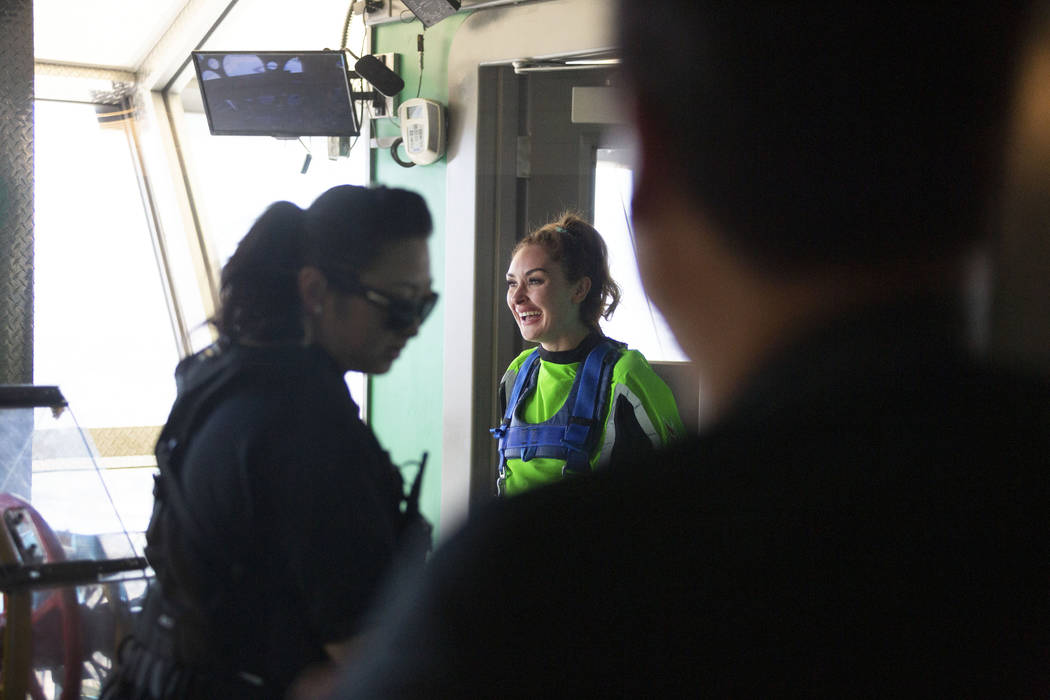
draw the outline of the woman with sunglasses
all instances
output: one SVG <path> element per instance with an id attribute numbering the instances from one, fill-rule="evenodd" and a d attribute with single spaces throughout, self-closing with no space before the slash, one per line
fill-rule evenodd
<path id="1" fill-rule="evenodd" d="M 521 353 L 510 365 L 500 385 L 501 424 L 491 431 L 499 441 L 498 493 L 511 495 L 573 475 L 587 474 L 619 452 L 649 451 L 685 434 L 673 395 L 640 353 L 604 336 L 598 320 L 610 317 L 619 302 L 620 290 L 609 274 L 606 245 L 598 232 L 581 218 L 568 213 L 530 233 L 516 245 L 507 274 L 507 302 L 524 340 L 539 344 Z"/>
<path id="2" fill-rule="evenodd" d="M 119 671 L 109 679 L 104 698 L 281 698 L 302 670 L 331 659 L 342 660 L 364 632 L 362 618 L 382 578 L 411 556 L 421 564 L 422 554 L 404 549 L 407 531 L 430 533 L 402 515 L 403 485 L 399 472 L 363 421 L 343 379 L 346 372 L 385 373 L 434 306 L 427 246 L 432 221 L 422 197 L 405 190 L 340 186 L 323 193 L 306 211 L 286 201 L 273 204 L 257 220 L 221 272 L 221 307 L 214 321 L 221 337 L 215 345 L 182 361 L 176 371 L 179 393 L 156 449 L 159 468 L 154 511 L 147 537 L 147 555 L 156 574 L 134 634 L 122 646 Z"/>

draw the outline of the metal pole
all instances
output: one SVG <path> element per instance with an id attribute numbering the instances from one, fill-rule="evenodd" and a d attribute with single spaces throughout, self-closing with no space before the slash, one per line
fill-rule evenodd
<path id="1" fill-rule="evenodd" d="M 0 383 L 31 383 L 33 372 L 33 226 L 34 222 L 33 107 L 34 87 L 33 16 L 31 0 L 5 0 L 0 5 L 0 104 Z"/>

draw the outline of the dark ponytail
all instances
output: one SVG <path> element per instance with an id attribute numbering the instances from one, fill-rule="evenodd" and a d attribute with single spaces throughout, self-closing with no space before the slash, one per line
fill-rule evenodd
<path id="1" fill-rule="evenodd" d="M 431 230 L 432 222 L 425 202 L 418 194 L 400 189 L 343 185 L 328 189 L 305 210 L 289 202 L 275 202 L 258 218 L 222 270 L 220 295 L 221 307 L 213 321 L 220 334 L 232 340 L 250 340 L 256 342 L 278 342 L 301 341 L 304 335 L 303 312 L 298 289 L 298 272 L 305 265 L 315 265 L 327 275 L 366 271 L 391 244 L 410 238 L 426 238 Z"/>
<path id="2" fill-rule="evenodd" d="M 304 261 L 304 211 L 290 202 L 278 202 L 270 205 L 254 223 L 222 270 L 220 298 L 221 307 L 214 322 L 220 334 L 233 340 L 246 339 L 262 342 L 297 340 L 303 336 L 302 314 L 298 291 L 297 273 Z"/>
<path id="3" fill-rule="evenodd" d="M 621 291 L 609 272 L 607 246 L 598 231 L 574 213 L 568 212 L 561 215 L 557 220 L 544 225 L 526 236 L 515 246 L 512 256 L 527 245 L 540 245 L 545 249 L 552 260 L 560 262 L 567 279 L 571 284 L 584 277 L 590 278 L 592 287 L 580 306 L 580 318 L 586 326 L 597 329 L 600 318 L 609 319 L 619 304 Z"/>

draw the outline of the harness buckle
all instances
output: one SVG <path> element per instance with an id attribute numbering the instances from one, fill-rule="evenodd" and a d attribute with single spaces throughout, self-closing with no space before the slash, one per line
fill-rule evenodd
<path id="1" fill-rule="evenodd" d="M 504 419 L 498 426 L 489 429 L 490 432 L 495 439 L 499 440 L 503 440 L 507 434 L 507 430 L 510 424 L 510 419 Z"/>

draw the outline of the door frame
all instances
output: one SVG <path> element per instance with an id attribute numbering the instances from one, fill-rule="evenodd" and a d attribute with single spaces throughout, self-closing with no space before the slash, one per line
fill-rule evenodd
<path id="1" fill-rule="evenodd" d="M 445 363 L 443 381 L 443 470 L 441 484 L 442 532 L 453 532 L 491 485 L 483 483 L 490 469 L 488 422 L 499 379 L 493 340 L 496 329 L 492 275 L 504 264 L 506 241 L 491 232 L 499 231 L 509 215 L 505 206 L 495 206 L 497 178 L 513 177 L 515 172 L 496 174 L 490 153 L 507 157 L 508 143 L 496 143 L 498 128 L 486 129 L 480 115 L 493 107 L 479 103 L 482 66 L 506 64 L 525 58 L 540 59 L 605 52 L 615 47 L 614 17 L 615 4 L 604 0 L 562 0 L 501 8 L 470 15 L 454 36 L 448 59 L 449 125 L 446 178 L 446 274 Z"/>

